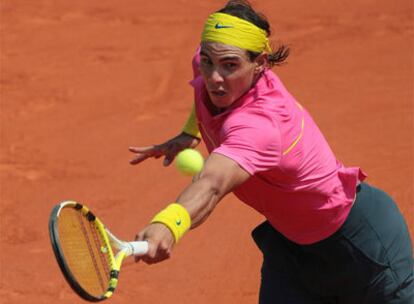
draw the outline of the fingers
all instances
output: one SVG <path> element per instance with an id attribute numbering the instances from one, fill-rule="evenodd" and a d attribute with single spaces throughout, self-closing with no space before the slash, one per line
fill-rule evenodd
<path id="1" fill-rule="evenodd" d="M 174 155 L 168 154 L 170 155 L 166 155 L 163 161 L 163 166 L 169 166 L 173 161 L 176 155 Z"/>
<path id="2" fill-rule="evenodd" d="M 183 148 L 179 143 L 175 142 L 170 142 L 172 143 L 169 143 L 165 152 L 165 157 L 163 163 L 164 166 L 169 166 L 174 160 L 176 156 Z"/>
<path id="3" fill-rule="evenodd" d="M 140 163 L 150 157 L 150 156 L 143 154 L 139 154 L 141 155 L 138 155 L 130 161 L 130 163 L 131 165 L 135 165 Z"/>
<path id="4" fill-rule="evenodd" d="M 130 147 L 128 148 L 130 152 L 136 153 L 135 157 L 130 161 L 130 164 L 135 165 L 140 163 L 148 158 L 153 157 L 158 158 L 162 156 L 164 154 L 160 146 L 153 145 L 155 146 L 139 147 Z"/>
<path id="5" fill-rule="evenodd" d="M 142 256 L 141 258 L 144 262 L 148 264 L 152 264 L 160 262 L 170 258 L 171 254 L 171 247 L 166 244 L 163 242 L 156 243 L 154 242 L 149 242 L 149 249 L 146 255 Z"/>
<path id="6" fill-rule="evenodd" d="M 154 144 L 153 146 L 141 147 L 130 147 L 128 148 L 130 152 L 137 153 L 147 153 L 152 151 L 155 147 Z"/>
<path id="7" fill-rule="evenodd" d="M 146 254 L 139 256 L 135 256 L 135 261 L 137 262 L 141 260 L 148 264 L 152 264 L 157 263 L 170 258 L 171 254 L 175 241 L 173 236 L 171 232 L 165 225 L 158 223 L 148 225 L 143 231 L 136 235 L 135 240 L 140 241 L 148 241 L 148 251 Z"/>
<path id="8" fill-rule="evenodd" d="M 130 164 L 135 165 L 140 163 L 148 158 L 160 158 L 161 156 L 165 156 L 163 163 L 164 166 L 169 166 L 174 160 L 177 154 L 182 150 L 188 148 L 193 148 L 197 146 L 200 142 L 200 140 L 185 133 L 181 133 L 181 134 L 159 145 L 155 145 L 143 147 L 129 147 L 129 151 L 136 154 L 134 158 L 130 162 Z"/>
<path id="9" fill-rule="evenodd" d="M 157 242 L 146 240 L 148 243 L 148 251 L 145 255 L 135 256 L 135 262 L 139 262 L 141 260 L 148 264 L 152 264 L 160 262 L 170 258 L 171 256 L 171 252 L 172 248 L 167 243 L 163 242 Z M 136 240 L 142 241 L 144 239 L 137 237 Z"/>

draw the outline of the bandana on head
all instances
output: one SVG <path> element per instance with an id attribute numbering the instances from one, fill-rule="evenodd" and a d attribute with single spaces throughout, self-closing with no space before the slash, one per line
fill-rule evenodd
<path id="1" fill-rule="evenodd" d="M 245 20 L 228 14 L 220 13 L 215 13 L 209 16 L 204 26 L 204 29 L 202 35 L 202 41 L 208 41 L 222 43 L 228 45 L 234 46 L 251 51 L 259 53 L 266 51 L 271 53 L 271 49 L 266 31 Z"/>

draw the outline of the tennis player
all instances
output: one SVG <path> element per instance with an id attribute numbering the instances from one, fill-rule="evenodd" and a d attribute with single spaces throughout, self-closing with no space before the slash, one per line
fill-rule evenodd
<path id="1" fill-rule="evenodd" d="M 212 212 L 217 204 L 227 193 L 232 192 L 241 200 L 265 216 L 267 221 L 255 228 L 252 235 L 263 254 L 262 278 L 259 300 L 260 304 L 289 303 L 410 304 L 414 304 L 414 284 L 412 246 L 407 226 L 395 203 L 386 193 L 364 182 L 366 175 L 357 167 L 346 167 L 338 161 L 309 113 L 289 93 L 279 79 L 270 68 L 284 62 L 290 51 L 284 46 L 273 52 L 268 39 L 270 32 L 269 25 L 264 16 L 254 11 L 248 1 L 229 1 L 225 7 L 207 18 L 201 37 L 201 44 L 193 61 L 194 77 L 191 83 L 194 88 L 195 100 L 193 111 L 182 133 L 164 144 L 141 148 L 129 148 L 135 155 L 131 163 L 136 164 L 148 158 L 165 156 L 164 164 L 168 165 L 179 151 L 188 147 L 194 147 L 203 139 L 210 154 L 202 171 L 176 200 L 155 216 L 149 225 L 139 232 L 136 239 L 149 241 L 149 253 L 141 258 L 148 263 L 159 262 L 169 257 L 173 247 L 188 230 L 201 224 Z"/>

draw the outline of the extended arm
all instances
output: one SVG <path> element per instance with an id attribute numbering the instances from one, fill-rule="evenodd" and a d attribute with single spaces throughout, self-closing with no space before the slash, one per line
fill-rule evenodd
<path id="1" fill-rule="evenodd" d="M 206 220 L 217 204 L 226 194 L 230 192 L 249 178 L 249 174 L 231 159 L 219 154 L 212 153 L 206 162 L 204 169 L 195 179 L 178 197 L 177 203 L 183 206 L 188 212 L 191 218 L 192 223 L 191 228 L 196 227 Z M 159 223 L 153 223 L 144 228 L 137 236 L 136 240 L 147 240 L 149 243 L 149 250 L 147 254 L 140 258 L 149 263 L 153 263 L 161 261 L 169 257 L 175 242 L 174 238 L 169 228 L 163 224 Z"/>

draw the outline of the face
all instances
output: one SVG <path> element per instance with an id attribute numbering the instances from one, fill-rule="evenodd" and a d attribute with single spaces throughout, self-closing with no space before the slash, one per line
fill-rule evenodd
<path id="1" fill-rule="evenodd" d="M 263 70 L 263 66 L 261 63 L 260 56 L 253 62 L 250 61 L 247 51 L 236 47 L 214 42 L 202 42 L 200 54 L 200 70 L 201 74 L 204 79 L 208 94 L 213 105 L 220 109 L 228 107 L 244 94 L 251 88 L 258 76 Z"/>

